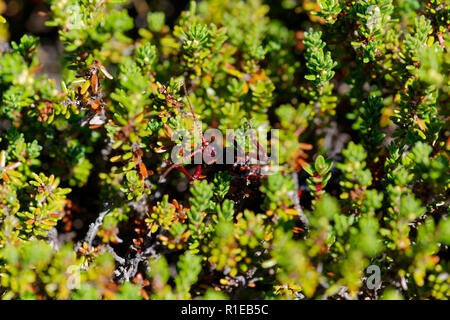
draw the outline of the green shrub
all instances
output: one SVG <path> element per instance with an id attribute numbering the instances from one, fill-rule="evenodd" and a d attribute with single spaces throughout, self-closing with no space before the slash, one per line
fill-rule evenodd
<path id="1" fill-rule="evenodd" d="M 187 299 L 195 298 L 336 299 L 449 299 L 450 293 L 449 260 L 450 231 L 449 208 L 449 64 L 449 4 L 444 0 L 278 1 L 192 1 L 170 27 L 163 12 L 145 10 L 146 26 L 139 26 L 132 15 L 133 1 L 51 0 L 46 24 L 57 29 L 64 48 L 60 64 L 62 81 L 58 83 L 40 71 L 39 39 L 27 34 L 0 53 L 0 298 L 5 299 Z M 233 163 L 205 162 L 197 166 L 188 162 L 197 155 L 239 148 L 247 137 L 238 134 L 230 141 L 201 140 L 187 143 L 181 136 L 197 134 L 200 120 L 204 130 L 214 128 L 222 131 L 258 129 L 279 142 L 279 162 L 261 166 L 248 164 L 248 159 L 233 158 Z M 170 156 L 181 142 L 196 151 L 174 165 Z M 266 150 L 273 156 L 276 147 L 261 146 L 252 135 L 244 148 L 249 154 Z M 9 22 L 0 16 L 0 37 L 7 33 Z M 276 128 L 278 137 L 267 133 Z"/>

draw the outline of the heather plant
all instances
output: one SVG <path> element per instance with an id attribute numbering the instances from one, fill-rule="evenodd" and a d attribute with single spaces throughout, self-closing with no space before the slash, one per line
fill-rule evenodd
<path id="1" fill-rule="evenodd" d="M 208 0 L 192 1 L 173 22 L 144 1 L 110 0 L 47 0 L 46 25 L 57 30 L 61 48 L 58 81 L 47 75 L 39 58 L 40 38 L 27 33 L 16 41 L 8 40 L 9 11 L 0 12 L 0 295 L 2 299 L 444 299 L 450 298 L 449 139 L 450 6 L 443 0 L 278 1 L 248 0 L 224 1 Z M 193 161 L 231 152 L 233 157 L 223 161 Z M 223 139 L 202 134 L 209 128 L 223 133 Z"/>

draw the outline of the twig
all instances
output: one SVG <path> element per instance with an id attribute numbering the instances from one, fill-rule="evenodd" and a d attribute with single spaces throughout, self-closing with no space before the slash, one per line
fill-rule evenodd
<path id="1" fill-rule="evenodd" d="M 118 255 L 117 254 L 114 250 L 110 245 L 106 245 L 105 247 L 106 249 L 114 258 L 119 264 L 124 265 L 126 261 L 126 260 Z"/>
<path id="2" fill-rule="evenodd" d="M 292 178 L 294 183 L 295 189 L 294 195 L 293 196 L 294 206 L 298 213 L 298 215 L 302 223 L 307 227 L 309 224 L 309 222 L 301 207 L 300 202 L 299 196 L 298 194 L 299 186 L 297 173 L 294 171 L 291 175 Z"/>
<path id="3" fill-rule="evenodd" d="M 106 215 L 110 210 L 112 206 L 112 202 L 107 202 L 105 205 L 105 210 L 101 212 L 97 218 L 94 222 L 90 224 L 89 229 L 83 242 L 87 242 L 88 246 L 91 247 L 94 239 L 98 231 L 99 227 L 103 224 L 103 220 Z M 76 252 L 80 246 L 81 246 L 82 242 L 77 243 Z"/>

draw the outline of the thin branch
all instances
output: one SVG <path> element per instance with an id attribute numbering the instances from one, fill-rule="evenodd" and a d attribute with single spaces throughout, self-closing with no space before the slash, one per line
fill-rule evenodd
<path id="1" fill-rule="evenodd" d="M 113 256 L 116 261 L 117 262 L 122 265 L 124 265 L 126 261 L 126 260 L 118 255 L 117 254 L 114 250 L 110 245 L 106 245 L 105 247 L 108 252 Z"/>
<path id="2" fill-rule="evenodd" d="M 188 104 L 191 112 L 194 119 L 194 122 L 197 130 L 200 135 L 202 142 L 202 144 L 205 144 L 206 142 L 203 136 L 202 132 L 201 127 L 196 116 L 195 115 L 193 107 L 190 101 L 188 92 L 186 86 L 185 82 L 183 82 L 183 87 Z"/>

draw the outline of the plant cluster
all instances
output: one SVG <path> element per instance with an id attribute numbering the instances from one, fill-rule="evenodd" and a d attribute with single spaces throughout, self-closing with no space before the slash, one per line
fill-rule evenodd
<path id="1" fill-rule="evenodd" d="M 321 0 L 313 1 L 213 0 L 191 1 L 172 26 L 163 12 L 134 8 L 139 1 L 115 0 L 48 0 L 47 26 L 57 29 L 63 48 L 60 61 L 61 81 L 47 77 L 37 56 L 40 46 L 39 38 L 26 34 L 19 40 L 0 45 L 0 297 L 4 299 L 410 299 L 448 299 L 450 295 L 450 266 L 449 171 L 450 131 L 449 122 L 450 6 L 445 0 Z M 248 159 L 235 159 L 233 164 L 210 163 L 190 164 L 194 154 L 204 155 L 213 141 L 202 135 L 200 143 L 191 142 L 194 152 L 174 165 L 170 155 L 183 142 L 179 134 L 194 135 L 209 128 L 262 131 L 279 143 L 278 165 L 253 166 Z M 216 145 L 223 150 L 239 148 L 240 135 Z M 0 11 L 0 37 L 8 33 L 8 15 Z M 249 150 L 257 153 L 264 148 L 251 138 Z M 277 128 L 277 138 L 267 132 Z"/>

